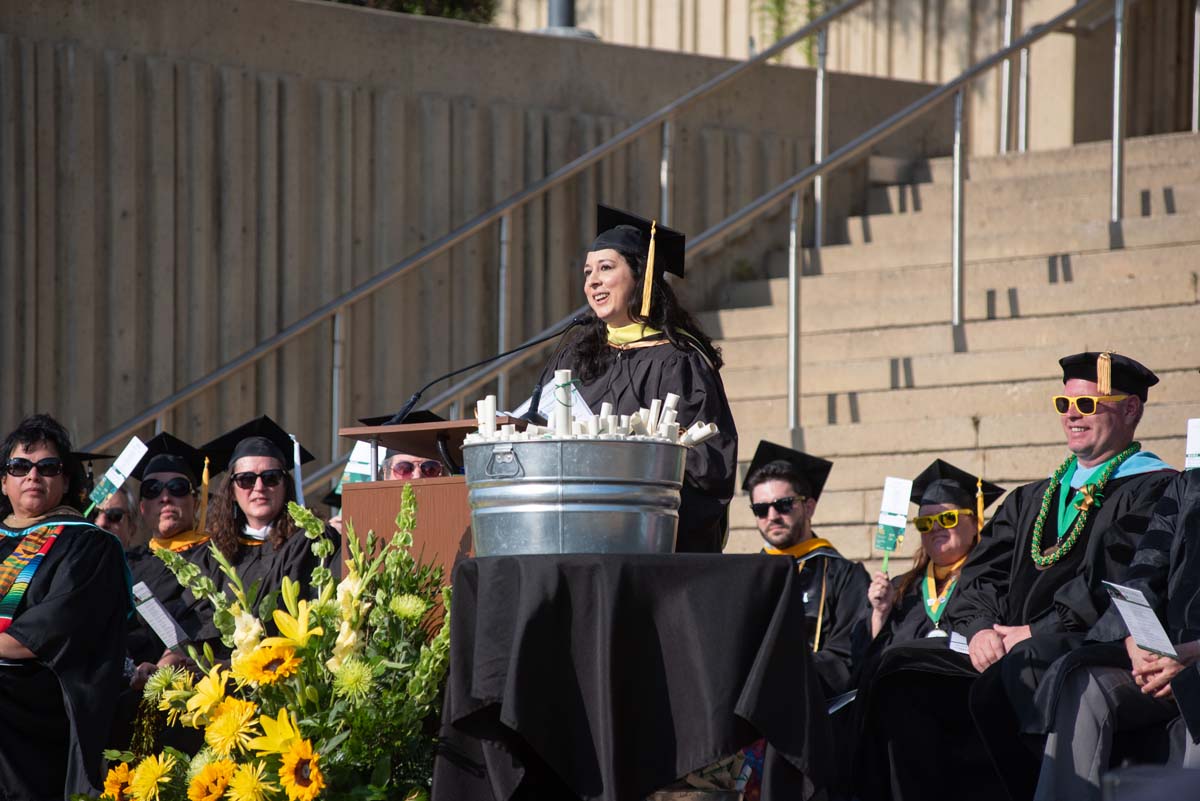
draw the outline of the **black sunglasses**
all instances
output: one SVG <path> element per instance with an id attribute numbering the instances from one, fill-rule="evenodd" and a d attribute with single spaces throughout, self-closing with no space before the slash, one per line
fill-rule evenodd
<path id="1" fill-rule="evenodd" d="M 126 512 L 124 509 L 116 508 L 110 509 L 100 509 L 96 514 L 96 519 L 103 515 L 108 523 L 119 523 L 125 518 Z"/>
<path id="2" fill-rule="evenodd" d="M 787 496 L 769 502 L 755 503 L 750 504 L 751 510 L 756 517 L 761 519 L 767 517 L 771 508 L 774 508 L 780 515 L 785 515 L 791 512 L 797 502 L 802 502 L 807 499 L 803 496 Z"/>
<path id="3" fill-rule="evenodd" d="M 40 476 L 47 477 L 55 477 L 62 474 L 64 467 L 62 460 L 56 457 L 43 458 L 35 463 L 28 459 L 18 457 L 9 459 L 5 465 L 5 472 L 14 477 L 25 477 L 36 467 Z"/>
<path id="4" fill-rule="evenodd" d="M 164 482 L 157 479 L 151 479 L 143 482 L 140 488 L 140 496 L 144 501 L 158 498 L 165 489 L 171 497 L 182 498 L 192 493 L 193 489 L 190 481 L 183 477 L 177 477 Z"/>
<path id="5" fill-rule="evenodd" d="M 275 487 L 281 484 L 285 476 L 285 472 L 281 469 L 276 468 L 257 473 L 246 471 L 233 474 L 232 480 L 241 490 L 249 490 L 253 489 L 260 477 L 265 487 Z"/>

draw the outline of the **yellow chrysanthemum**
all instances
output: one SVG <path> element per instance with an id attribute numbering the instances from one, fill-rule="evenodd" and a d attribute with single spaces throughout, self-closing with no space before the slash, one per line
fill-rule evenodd
<path id="1" fill-rule="evenodd" d="M 263 736 L 255 738 L 249 742 L 248 747 L 260 754 L 276 753 L 281 754 L 287 753 L 292 743 L 300 739 L 297 726 L 286 708 L 280 708 L 276 720 L 265 714 L 259 718 L 259 724 L 264 732 Z"/>
<path id="2" fill-rule="evenodd" d="M 280 782 L 290 801 L 313 801 L 326 785 L 318 764 L 319 756 L 313 751 L 311 743 L 307 740 L 301 740 L 293 743 L 289 750 L 283 757 L 280 772 Z"/>
<path id="3" fill-rule="evenodd" d="M 282 636 L 267 638 L 261 645 L 268 646 L 291 646 L 298 649 L 302 649 L 306 647 L 310 638 L 324 633 L 323 627 L 317 626 L 310 629 L 309 624 L 310 607 L 308 600 L 301 600 L 298 604 L 298 615 L 294 617 L 286 611 L 281 609 L 274 610 L 273 619 Z"/>
<path id="4" fill-rule="evenodd" d="M 205 730 L 205 741 L 216 753 L 223 757 L 228 757 L 236 750 L 244 750 L 256 733 L 254 719 L 258 711 L 257 705 L 252 702 L 234 698 L 227 698 L 215 710 L 211 721 Z"/>
<path id="5" fill-rule="evenodd" d="M 127 793 L 129 784 L 132 775 L 128 763 L 119 763 L 109 770 L 104 782 L 104 788 L 102 797 L 112 799 L 112 801 L 130 801 Z"/>
<path id="6" fill-rule="evenodd" d="M 209 763 L 202 768 L 189 785 L 188 792 L 188 801 L 218 801 L 225 793 L 235 772 L 236 765 L 228 760 L 218 760 Z"/>
<path id="7" fill-rule="evenodd" d="M 238 766 L 229 784 L 228 795 L 230 801 L 264 801 L 268 792 L 278 791 L 278 787 L 264 780 L 265 763 L 259 761 Z"/>
<path id="8" fill-rule="evenodd" d="M 225 692 L 228 674 L 217 664 L 195 686 L 195 693 L 187 702 L 186 706 L 188 714 L 193 721 L 199 721 L 210 716 L 214 710 L 225 700 Z"/>
<path id="9" fill-rule="evenodd" d="M 411 594 L 403 594 L 393 597 L 389 604 L 389 610 L 399 618 L 412 621 L 419 620 L 424 614 L 427 608 L 427 603 L 418 596 Z"/>
<path id="10" fill-rule="evenodd" d="M 158 801 L 160 785 L 169 783 L 171 775 L 176 763 L 175 757 L 165 753 L 160 755 L 150 755 L 143 759 L 134 770 L 129 782 L 129 792 L 131 796 L 139 801 Z"/>
<path id="11" fill-rule="evenodd" d="M 301 660 L 295 656 L 295 648 L 283 645 L 271 646 L 264 645 L 256 649 L 236 665 L 234 673 L 241 679 L 264 685 L 270 685 L 281 679 L 295 674 L 299 668 Z"/>
<path id="12" fill-rule="evenodd" d="M 334 691 L 337 696 L 356 701 L 363 701 L 370 692 L 373 684 L 373 676 L 371 666 L 359 659 L 351 656 L 334 670 Z"/>

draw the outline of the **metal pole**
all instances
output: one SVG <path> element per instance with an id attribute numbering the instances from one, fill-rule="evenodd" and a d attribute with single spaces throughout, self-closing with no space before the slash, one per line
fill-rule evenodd
<path id="1" fill-rule="evenodd" d="M 1195 0 L 1194 7 L 1193 32 L 1192 75 L 1192 105 L 1191 130 L 1195 133 L 1200 131 L 1200 0 Z"/>
<path id="2" fill-rule="evenodd" d="M 498 313 L 497 352 L 502 353 L 508 350 L 509 306 L 510 282 L 509 269 L 511 242 L 511 214 L 507 213 L 500 218 L 499 241 Z M 507 370 L 497 375 L 497 403 L 499 409 L 506 409 L 509 378 Z"/>
<path id="3" fill-rule="evenodd" d="M 550 0 L 548 12 L 548 25 L 552 28 L 570 28 L 576 26 L 576 12 L 574 0 Z"/>
<path id="4" fill-rule="evenodd" d="M 828 80 L 826 68 L 827 46 L 827 29 L 822 28 L 818 34 L 817 49 L 818 60 L 817 65 L 816 90 L 815 104 L 814 163 L 818 163 L 823 160 L 826 154 L 828 87 Z M 824 175 L 818 175 L 814 180 L 814 229 L 813 248 L 815 252 L 820 250 L 823 242 L 824 215 Z"/>
<path id="5" fill-rule="evenodd" d="M 155 435 L 162 433 L 165 429 L 165 414 L 159 414 L 154 421 L 154 427 Z"/>
<path id="6" fill-rule="evenodd" d="M 1029 127 L 1028 114 L 1029 84 L 1029 65 L 1030 53 L 1029 48 L 1024 48 L 1020 51 L 1019 70 L 1018 103 L 1018 152 L 1024 153 L 1027 149 Z"/>
<path id="7" fill-rule="evenodd" d="M 660 162 L 660 208 L 659 221 L 665 225 L 670 225 L 671 202 L 671 169 L 673 126 L 672 121 L 668 118 L 662 123 L 662 140 Z"/>
<path id="8" fill-rule="evenodd" d="M 331 454 L 339 453 L 340 445 L 339 430 L 342 418 L 342 408 L 344 373 L 345 309 L 335 313 L 333 324 L 331 387 Z"/>
<path id="9" fill-rule="evenodd" d="M 1111 199 L 1110 222 L 1117 223 L 1123 219 L 1123 166 L 1125 127 L 1123 100 L 1124 90 L 1124 70 L 1123 57 L 1125 26 L 1125 0 L 1116 0 L 1114 11 L 1115 30 L 1113 56 L 1113 82 L 1111 168 Z"/>
<path id="10" fill-rule="evenodd" d="M 800 426 L 800 394 L 799 389 L 800 367 L 800 312 L 801 254 L 800 230 L 802 207 L 801 190 L 792 193 L 789 218 L 788 271 L 788 426 L 794 437 Z"/>
<path id="11" fill-rule="evenodd" d="M 954 110 L 953 177 L 952 225 L 952 326 L 959 327 L 963 322 L 963 147 L 962 143 L 963 115 L 963 90 L 959 89 L 955 94 Z"/>
<path id="12" fill-rule="evenodd" d="M 1006 58 L 1001 65 L 1000 110 L 1000 122 L 999 153 L 1004 154 L 1008 152 L 1009 144 L 1010 113 L 1011 81 L 1011 58 Z M 1006 0 L 1004 14 L 1003 47 L 1008 48 L 1012 43 L 1014 28 L 1014 0 Z"/>

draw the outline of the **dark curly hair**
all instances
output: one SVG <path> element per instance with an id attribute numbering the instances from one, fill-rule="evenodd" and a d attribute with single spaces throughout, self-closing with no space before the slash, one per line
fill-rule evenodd
<path id="1" fill-rule="evenodd" d="M 61 503 L 81 511 L 83 507 L 85 478 L 82 465 L 74 455 L 69 433 L 58 421 L 48 414 L 35 414 L 23 420 L 4 440 L 0 448 L 0 465 L 5 465 L 18 445 L 23 446 L 27 451 L 42 443 L 50 445 L 64 464 L 64 474 L 67 478 L 67 487 Z M 7 496 L 0 496 L 0 518 L 13 512 L 11 501 Z"/>
<path id="2" fill-rule="evenodd" d="M 657 270 L 652 285 L 651 315 L 645 319 L 640 313 L 645 271 L 645 258 L 638 253 L 624 248 L 614 248 L 628 263 L 635 279 L 635 290 L 631 295 L 625 310 L 630 319 L 662 331 L 674 346 L 682 350 L 699 349 L 718 371 L 723 365 L 720 349 L 715 346 L 690 313 L 682 307 L 672 289 Z M 604 321 L 589 311 L 586 321 L 578 332 L 574 334 L 570 344 L 576 353 L 578 378 L 589 381 L 604 373 L 616 356 L 616 351 L 608 346 L 607 329 Z"/>
<path id="3" fill-rule="evenodd" d="M 207 526 L 212 541 L 230 562 L 235 562 L 243 546 L 240 540 L 247 518 L 237 503 L 233 488 L 231 464 L 229 473 L 221 481 L 217 492 L 210 501 Z M 274 550 L 278 550 L 282 545 L 298 528 L 287 511 L 287 503 L 296 500 L 295 488 L 290 473 L 284 472 L 285 499 L 283 508 L 275 520 L 268 541 Z"/>

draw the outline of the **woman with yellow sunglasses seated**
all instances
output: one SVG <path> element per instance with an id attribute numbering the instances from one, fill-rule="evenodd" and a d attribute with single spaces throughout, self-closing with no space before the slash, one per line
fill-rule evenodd
<path id="1" fill-rule="evenodd" d="M 895 580 L 878 571 L 867 591 L 871 612 L 867 625 L 871 652 L 895 642 L 904 642 L 926 637 L 947 637 L 949 629 L 945 622 L 945 611 L 953 598 L 961 569 L 979 539 L 985 509 L 1004 493 L 1001 487 L 978 478 L 938 458 L 914 480 L 911 501 L 919 506 L 918 516 L 912 521 L 921 537 L 921 544 L 915 552 L 913 567 Z"/>

